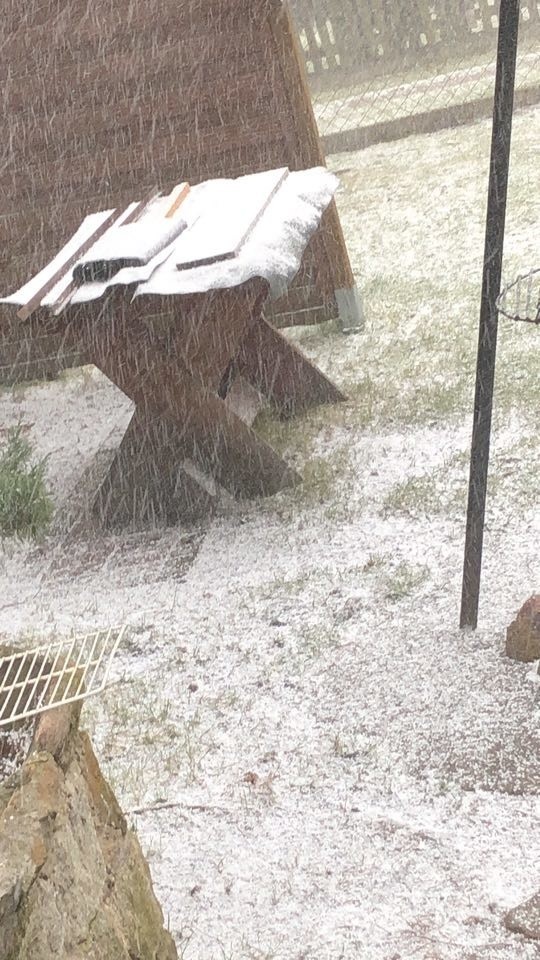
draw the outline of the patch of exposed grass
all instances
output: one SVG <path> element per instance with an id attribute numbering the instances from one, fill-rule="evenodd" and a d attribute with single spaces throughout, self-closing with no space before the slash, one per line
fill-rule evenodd
<path id="1" fill-rule="evenodd" d="M 307 660 L 313 660 L 318 658 L 327 650 L 336 644 L 336 633 L 335 628 L 320 624 L 306 627 L 301 629 L 299 645 L 299 654 Z"/>
<path id="2" fill-rule="evenodd" d="M 283 421 L 266 412 L 257 419 L 256 431 L 283 457 L 291 461 L 302 476 L 302 483 L 280 494 L 276 499 L 260 501 L 262 508 L 284 515 L 299 508 L 311 509 L 322 506 L 329 519 L 337 520 L 348 517 L 354 508 L 350 498 L 352 462 L 352 443 L 346 434 L 339 442 L 335 442 L 334 429 L 340 426 L 341 408 L 345 405 L 337 405 L 333 407 L 321 407 L 297 418 Z M 330 449 L 324 451 L 324 440 L 334 440 Z"/>
<path id="3" fill-rule="evenodd" d="M 421 476 L 411 476 L 391 487 L 384 499 L 382 509 L 384 514 L 429 515 L 445 515 L 465 508 L 467 492 L 467 476 L 466 467 L 467 459 L 462 453 L 448 460 L 441 466 Z"/>
<path id="4" fill-rule="evenodd" d="M 336 378 L 348 397 L 348 403 L 319 407 L 285 423 L 266 414 L 256 425 L 268 441 L 283 455 L 292 460 L 304 475 L 304 483 L 295 491 L 279 499 L 278 510 L 286 510 L 288 505 L 323 506 L 330 521 L 348 517 L 353 509 L 346 492 L 354 488 L 350 468 L 353 447 L 362 431 L 396 429 L 456 423 L 472 416 L 476 352 L 479 288 L 473 279 L 463 280 L 457 289 L 451 280 L 422 278 L 406 283 L 401 277 L 374 277 L 364 290 L 371 317 L 371 330 L 353 340 L 338 335 L 325 340 L 307 328 L 294 333 L 302 348 L 318 344 L 317 360 L 323 368 L 340 372 Z M 510 416 L 531 422 L 531 435 L 538 434 L 533 411 L 540 409 L 540 379 L 538 375 L 537 332 L 516 324 L 502 323 L 494 408 L 494 432 L 506 425 Z M 384 508 L 390 512 L 439 514 L 465 508 L 467 469 L 456 460 L 421 478 L 409 478 L 389 492 Z M 497 489 L 493 466 L 493 490 Z"/>
<path id="5" fill-rule="evenodd" d="M 361 573 L 372 573 L 384 566 L 387 558 L 383 553 L 374 553 L 369 556 L 367 560 L 361 568 Z"/>
<path id="6" fill-rule="evenodd" d="M 369 311 L 369 327 L 364 334 L 351 338 L 335 335 L 323 337 L 318 328 L 296 330 L 293 337 L 303 349 L 311 352 L 324 370 L 336 380 L 348 398 L 346 403 L 319 407 L 286 422 L 273 419 L 267 412 L 257 420 L 257 429 L 280 453 L 305 461 L 316 440 L 339 427 L 352 431 L 396 429 L 460 420 L 470 411 L 472 404 L 478 307 L 478 284 L 464 280 L 457 291 L 451 280 L 424 278 L 409 281 L 395 276 L 375 276 L 364 287 L 363 292 Z"/>
<path id="7" fill-rule="evenodd" d="M 158 695 L 164 677 L 155 673 L 151 676 L 135 678 L 112 687 L 87 707 L 86 716 L 91 728 L 100 731 L 98 746 L 113 788 L 119 793 L 121 801 L 131 804 L 155 799 L 166 794 L 170 779 L 180 776 L 187 785 L 196 782 L 199 778 L 204 761 L 215 748 L 208 712 L 201 708 L 180 717 L 171 700 Z M 152 769 L 147 768 L 149 750 L 153 758 Z"/>
<path id="8" fill-rule="evenodd" d="M 428 278 L 409 282 L 393 277 L 374 277 L 366 287 L 365 298 L 369 306 L 371 332 L 365 336 L 354 363 L 345 365 L 343 388 L 354 406 L 362 409 L 364 421 L 379 429 L 427 424 L 460 418 L 467 409 L 472 390 L 474 370 L 475 320 L 477 312 L 477 290 L 474 284 L 464 285 L 458 294 L 449 283 L 432 281 Z"/>
<path id="9" fill-rule="evenodd" d="M 384 598 L 393 602 L 397 602 L 411 595 L 427 579 L 429 572 L 428 568 L 424 566 L 414 566 L 402 561 L 387 577 L 384 586 Z"/>
<path id="10" fill-rule="evenodd" d="M 291 422 L 285 443 L 299 440 L 301 434 L 312 440 L 320 431 L 337 425 L 356 430 L 397 428 L 456 420 L 466 413 L 472 400 L 478 304 L 478 285 L 464 280 L 458 291 L 450 281 L 422 278 L 409 281 L 395 276 L 374 276 L 362 289 L 369 312 L 369 326 L 364 334 L 351 338 L 338 335 L 324 339 L 309 332 L 309 328 L 296 331 L 295 338 L 303 350 L 316 348 L 316 360 L 339 384 L 348 398 L 348 403 L 318 408 Z"/>
<path id="11" fill-rule="evenodd" d="M 496 380 L 494 398 L 495 426 L 504 425 L 510 412 L 514 412 L 526 419 L 537 423 L 537 417 L 540 406 L 540 333 L 534 328 L 528 325 L 501 321 L 500 342 L 498 352 Z"/>
<path id="12" fill-rule="evenodd" d="M 53 504 L 47 488 L 45 473 L 46 469 L 46 458 L 34 462 L 31 442 L 24 436 L 21 425 L 9 430 L 6 443 L 0 454 L 0 536 L 10 537 L 15 536 L 25 539 L 38 538 L 48 530 L 53 514 Z"/>
<path id="13" fill-rule="evenodd" d="M 274 674 L 283 673 L 288 677 L 300 677 L 312 670 L 319 660 L 327 655 L 329 651 L 334 650 L 339 641 L 339 628 L 334 624 L 320 622 L 316 623 L 306 623 L 298 628 L 286 643 L 281 642 L 277 644 L 278 649 L 271 668 Z"/>
<path id="14" fill-rule="evenodd" d="M 450 458 L 441 466 L 421 476 L 409 477 L 391 487 L 382 503 L 382 510 L 385 515 L 401 514 L 410 515 L 438 515 L 463 514 L 466 508 L 469 464 L 469 450 Z M 538 476 L 539 464 L 537 431 L 534 422 L 528 431 L 510 447 L 497 452 L 492 453 L 489 477 L 489 497 L 506 503 L 514 514 L 533 507 L 538 503 Z"/>
<path id="15" fill-rule="evenodd" d="M 346 383 L 344 388 L 360 414 L 360 425 L 370 425 L 388 429 L 390 427 L 418 426 L 450 421 L 462 416 L 466 407 L 469 390 L 469 382 L 467 376 L 460 376 L 445 382 L 426 384 L 419 379 L 414 370 L 406 370 L 396 364 L 393 371 L 393 377 L 387 381 L 371 381 L 369 388 L 369 399 L 366 405 L 366 384 L 365 380 L 358 384 Z M 352 420 L 356 420 L 353 413 Z"/>
<path id="16" fill-rule="evenodd" d="M 259 436 L 268 443 L 282 456 L 290 456 L 297 460 L 305 462 L 312 452 L 314 443 L 329 416 L 331 419 L 337 408 L 321 407 L 307 412 L 290 419 L 282 420 L 268 410 L 263 411 L 256 419 L 254 426 Z"/>
<path id="17" fill-rule="evenodd" d="M 540 448 L 536 425 L 532 424 L 530 430 L 511 447 L 494 455 L 490 466 L 489 483 L 489 496 L 505 504 L 514 515 L 527 510 L 537 508 L 539 496 Z"/>
<path id="18" fill-rule="evenodd" d="M 317 504 L 322 504 L 329 501 L 333 496 L 335 488 L 336 472 L 336 465 L 332 460 L 321 457 L 313 457 L 302 467 L 303 479 L 302 499 L 306 502 Z"/>
<path id="19" fill-rule="evenodd" d="M 410 477 L 394 485 L 385 496 L 383 503 L 383 513 L 388 514 L 394 514 L 398 513 L 411 514 L 420 512 L 431 513 L 436 502 L 436 485 L 433 473 L 418 477 Z M 439 505 L 443 505 L 438 501 Z"/>

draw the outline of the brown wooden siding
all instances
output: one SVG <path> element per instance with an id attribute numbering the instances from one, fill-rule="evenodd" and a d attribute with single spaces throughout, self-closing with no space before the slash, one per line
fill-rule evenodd
<path id="1" fill-rule="evenodd" d="M 7 293 L 23 283 L 52 257 L 89 211 L 121 206 L 143 194 L 154 182 L 165 192 L 184 179 L 195 183 L 210 177 L 230 176 L 287 165 L 293 170 L 320 164 L 323 160 L 294 30 L 280 0 L 72 0 L 67 4 L 25 0 L 24 9 L 12 0 L 0 0 L 0 99 L 3 109 L 3 148 L 0 157 L 0 287 Z M 296 280 L 292 301 L 279 304 L 286 322 L 294 322 L 294 309 L 312 307 L 314 319 L 333 312 L 333 289 L 354 283 L 337 216 L 333 204 Z"/>

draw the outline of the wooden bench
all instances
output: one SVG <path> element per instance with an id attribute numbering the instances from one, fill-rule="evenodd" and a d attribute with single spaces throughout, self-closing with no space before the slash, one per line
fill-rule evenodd
<path id="1" fill-rule="evenodd" d="M 255 278 L 236 288 L 174 298 L 142 297 L 130 304 L 125 290 L 115 290 L 103 304 L 67 308 L 66 333 L 75 348 L 82 349 L 94 364 L 135 403 L 135 412 L 106 479 L 97 496 L 95 509 L 105 524 L 140 521 L 192 519 L 210 510 L 216 495 L 206 478 L 238 498 L 268 496 L 302 479 L 227 403 L 234 384 L 246 383 L 257 389 L 279 412 L 291 415 L 311 405 L 344 400 L 342 393 L 278 331 L 272 328 L 262 315 L 269 288 L 266 282 Z M 217 323 L 224 334 L 217 338 L 212 335 Z"/>
<path id="2" fill-rule="evenodd" d="M 295 271 L 301 260 L 302 250 L 330 199 L 336 182 L 327 172 L 313 171 L 289 176 L 286 169 L 195 187 L 175 216 L 182 218 L 172 241 L 164 214 L 171 198 L 148 199 L 127 207 L 124 213 L 106 212 L 89 216 L 49 266 L 11 298 L 22 324 L 30 319 L 46 328 L 53 312 L 67 350 L 88 358 L 135 404 L 134 414 L 95 502 L 95 510 L 105 524 L 192 518 L 210 510 L 221 487 L 237 498 L 267 496 L 302 479 L 256 432 L 237 401 L 246 390 L 267 401 L 281 416 L 291 416 L 315 404 L 341 401 L 345 398 L 326 376 L 264 317 L 273 279 L 281 290 L 282 274 Z M 128 222 L 139 216 L 137 239 L 161 230 L 168 239 L 148 265 L 118 271 L 127 243 Z M 258 271 L 272 263 L 275 251 L 277 265 L 266 279 Z M 110 252 L 111 261 L 98 260 L 99 242 Z M 96 262 L 107 278 L 96 281 L 94 273 Z M 305 201 L 311 188 L 313 203 Z"/>

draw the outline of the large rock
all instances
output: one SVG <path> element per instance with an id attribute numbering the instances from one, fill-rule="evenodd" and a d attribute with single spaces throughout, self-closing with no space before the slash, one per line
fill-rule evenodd
<path id="1" fill-rule="evenodd" d="M 35 731 L 33 746 L 21 769 L 0 787 L 0 959 L 5 960 L 178 960 L 172 937 L 164 930 L 162 913 L 153 893 L 150 874 L 135 834 L 128 829 L 120 807 L 100 771 L 88 736 L 77 728 L 77 711 L 64 708 L 44 714 Z"/>
<path id="2" fill-rule="evenodd" d="M 525 603 L 520 610 L 516 618 L 507 629 L 506 640 L 506 653 L 510 658 L 526 662 L 531 662 L 540 659 L 540 594 L 533 594 Z"/>
<path id="3" fill-rule="evenodd" d="M 540 891 L 522 904 L 506 913 L 505 918 L 505 925 L 510 931 L 521 934 L 531 939 L 540 940 Z"/>

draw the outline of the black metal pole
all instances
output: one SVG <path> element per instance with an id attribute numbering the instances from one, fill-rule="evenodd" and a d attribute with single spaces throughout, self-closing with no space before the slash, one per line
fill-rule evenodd
<path id="1" fill-rule="evenodd" d="M 511 137 L 520 6 L 520 0 L 500 0 L 497 59 L 488 197 L 475 392 L 462 593 L 460 627 L 477 627 L 489 457 L 498 324 L 496 301 L 500 292 Z"/>

